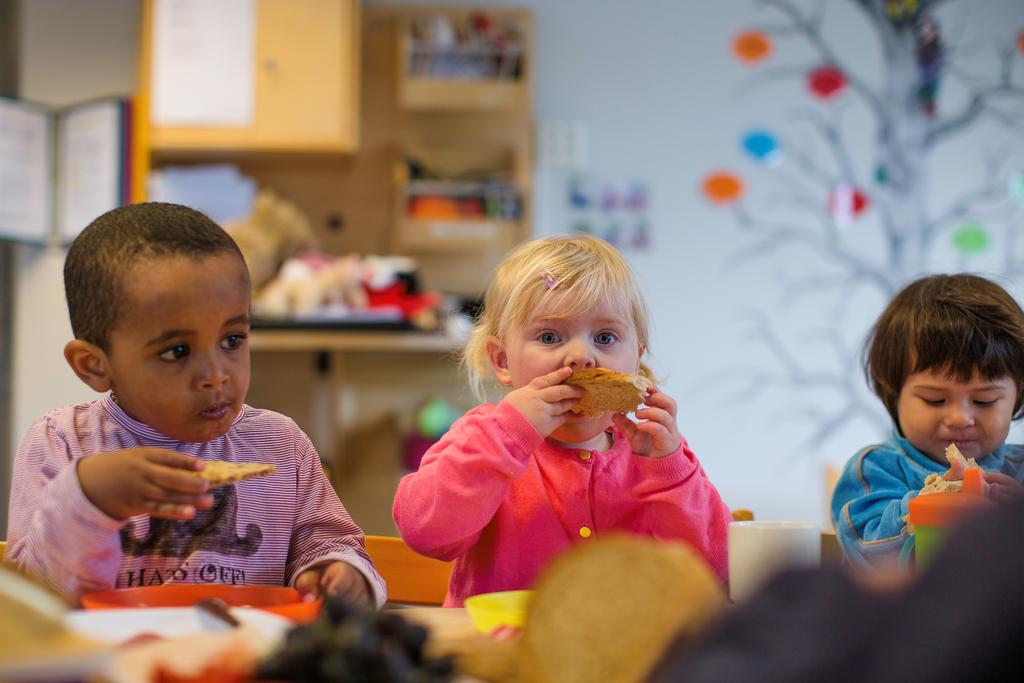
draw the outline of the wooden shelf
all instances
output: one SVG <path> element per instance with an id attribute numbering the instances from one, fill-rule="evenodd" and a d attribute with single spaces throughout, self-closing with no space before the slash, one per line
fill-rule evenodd
<path id="1" fill-rule="evenodd" d="M 528 99 L 527 85 L 519 80 L 466 80 L 406 77 L 402 79 L 399 91 L 400 105 L 407 110 L 422 111 L 478 111 L 476 112 L 515 110 L 523 108 Z"/>
<path id="2" fill-rule="evenodd" d="M 487 248 L 504 235 L 518 234 L 521 228 L 518 222 L 486 219 L 470 220 L 419 220 L 406 218 L 399 220 L 396 233 L 396 246 L 399 250 L 417 252 L 432 252 L 473 251 Z"/>
<path id="3" fill-rule="evenodd" d="M 317 139 L 289 139 L 273 138 L 263 139 L 247 131 L 226 133 L 221 129 L 182 129 L 153 130 L 150 135 L 152 155 L 157 158 L 198 157 L 205 155 L 233 156 L 248 154 L 270 153 L 279 154 L 351 154 L 356 148 L 356 143 L 351 141 L 339 142 L 327 142 Z"/>
<path id="4" fill-rule="evenodd" d="M 438 333 L 410 332 L 357 332 L 322 330 L 252 330 L 249 337 L 251 350 L 283 352 L 292 351 L 397 352 L 415 352 L 438 353 L 455 352 L 462 348 L 465 341 Z"/>

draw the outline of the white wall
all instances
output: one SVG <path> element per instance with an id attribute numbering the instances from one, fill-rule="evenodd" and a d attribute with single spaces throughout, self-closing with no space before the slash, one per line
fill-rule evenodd
<path id="1" fill-rule="evenodd" d="M 108 95 L 130 95 L 135 89 L 135 66 L 140 4 L 134 0 L 23 0 L 20 5 L 20 36 L 19 75 L 20 97 L 58 107 Z M 17 249 L 15 306 L 13 325 L 13 362 L 10 459 L 27 427 L 36 418 L 57 407 L 96 396 L 75 377 L 63 359 L 63 345 L 72 338 L 62 286 L 63 248 L 22 246 Z"/>
<path id="2" fill-rule="evenodd" d="M 574 121 L 583 125 L 589 139 L 589 158 L 583 170 L 615 182 L 635 177 L 650 182 L 656 249 L 628 255 L 645 284 L 654 316 L 653 364 L 679 405 L 679 425 L 731 507 L 752 507 L 760 517 L 824 519 L 824 465 L 842 463 L 858 448 L 888 435 L 877 422 L 855 421 L 814 447 L 807 442 L 818 421 L 802 413 L 819 400 L 824 408 L 837 399 L 773 384 L 779 362 L 751 336 L 751 311 L 760 311 L 778 322 L 790 352 L 810 369 L 836 365 L 828 345 L 809 341 L 809 329 L 830 311 L 828 300 L 810 297 L 789 305 L 782 278 L 817 267 L 806 251 L 782 252 L 737 266 L 733 260 L 737 250 L 750 245 L 727 210 L 711 208 L 697 190 L 703 174 L 719 167 L 731 167 L 762 192 L 753 209 L 771 206 L 773 193 L 792 188 L 755 168 L 739 151 L 739 135 L 754 126 L 768 126 L 799 138 L 808 130 L 792 126 L 793 111 L 811 104 L 799 79 L 751 90 L 752 70 L 739 64 L 730 53 L 730 39 L 742 29 L 781 23 L 781 17 L 753 1 L 703 2 L 673 0 L 510 0 L 492 4 L 532 7 L 536 24 L 536 121 Z M 982 0 L 943 6 L 944 38 L 956 46 L 956 59 L 966 63 L 968 72 L 992 78 L 995 38 L 1012 41 L 1024 23 L 1024 4 L 1018 0 Z M 981 154 L 1002 150 L 1015 155 L 1017 169 L 1024 169 L 1024 141 L 989 123 L 936 152 L 929 202 L 937 206 L 975 182 Z M 795 2 L 796 6 L 826 8 L 825 37 L 837 52 L 874 84 L 881 80 L 881 65 L 874 36 L 850 2 Z M 540 168 L 536 176 L 538 234 L 563 232 L 563 172 Z M 884 303 L 879 297 L 859 296 L 838 327 L 855 348 Z M 778 42 L 773 65 L 814 63 L 811 51 L 798 44 Z M 846 118 L 852 139 L 867 141 L 870 131 L 862 108 L 853 103 Z M 946 111 L 962 102 L 962 90 L 948 77 L 941 90 Z M 871 174 L 871 146 L 859 143 L 850 149 L 856 162 Z M 854 374 L 860 396 L 886 425 L 881 406 Z M 946 270 L 998 268 L 996 264 L 952 261 L 936 265 Z M 857 225 L 866 231 L 861 247 L 869 252 L 877 246 L 877 231 Z"/>
<path id="3" fill-rule="evenodd" d="M 706 206 L 697 189 L 700 178 L 713 167 L 732 166 L 751 179 L 761 178 L 737 149 L 737 136 L 752 125 L 788 126 L 795 103 L 805 101 L 798 87 L 768 87 L 747 94 L 748 73 L 728 53 L 729 40 L 741 28 L 775 19 L 755 3 L 737 0 L 717 3 L 674 0 L 519 0 L 492 4 L 532 6 L 536 21 L 536 119 L 579 121 L 590 137 L 587 171 L 613 179 L 645 179 L 652 189 L 655 251 L 630 255 L 649 295 L 654 321 L 653 364 L 680 405 L 680 426 L 731 506 L 754 508 L 760 517 L 821 518 L 823 464 L 843 462 L 857 447 L 878 438 L 878 427 L 857 422 L 815 448 L 805 445 L 813 423 L 802 413 L 806 397 L 759 383 L 747 390 L 742 380 L 776 367 L 774 357 L 749 337 L 749 311 L 764 311 L 791 333 L 785 341 L 803 363 L 829 364 L 828 348 L 807 344 L 806 330 L 822 312 L 823 300 L 801 300 L 788 308 L 780 277 L 813 264 L 804 253 L 785 253 L 736 267 L 730 258 L 748 244 L 729 213 Z M 56 104 L 99 95 L 128 92 L 133 87 L 137 12 L 135 0 L 33 0 L 23 2 L 22 95 Z M 53 407 L 89 396 L 63 363 L 60 350 L 69 334 L 61 289 L 61 252 L 21 249 L 15 332 L 15 375 L 12 432 L 18 436 L 32 419 Z M 993 36 L 1007 37 L 1024 25 L 1024 4 L 1016 0 L 979 0 L 945 6 L 942 13 L 966 60 L 987 74 Z M 954 194 L 978 172 L 979 151 L 1004 149 L 1020 158 L 1022 141 L 984 125 L 974 135 L 941 149 L 933 174 L 932 203 Z M 880 67 L 872 41 L 844 2 L 817 3 L 828 8 L 827 38 L 858 67 L 877 78 Z M 561 174 L 540 168 L 537 175 L 538 234 L 560 231 Z M 865 296 L 843 322 L 848 331 L 865 330 L 883 302 Z M 808 52 L 780 46 L 780 57 L 806 61 Z M 864 129 L 855 106 L 850 112 L 854 131 Z M 869 162 L 862 149 L 852 150 L 859 162 Z M 986 267 L 951 262 L 946 268 Z"/>

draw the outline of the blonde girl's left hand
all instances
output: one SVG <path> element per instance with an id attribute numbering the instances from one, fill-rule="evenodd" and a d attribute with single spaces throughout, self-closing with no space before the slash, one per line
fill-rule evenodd
<path id="1" fill-rule="evenodd" d="M 676 422 L 676 403 L 671 397 L 655 388 L 651 388 L 644 400 L 645 407 L 637 410 L 635 414 L 641 421 L 634 422 L 621 413 L 614 414 L 612 419 L 615 425 L 630 442 L 632 451 L 640 455 L 658 459 L 668 455 L 679 449 L 681 439 Z"/>
<path id="2" fill-rule="evenodd" d="M 337 595 L 350 603 L 362 606 L 369 606 L 373 603 L 372 594 L 368 582 L 361 572 L 348 562 L 335 561 L 330 563 L 305 570 L 295 581 L 295 588 L 307 599 L 312 600 L 320 596 Z"/>

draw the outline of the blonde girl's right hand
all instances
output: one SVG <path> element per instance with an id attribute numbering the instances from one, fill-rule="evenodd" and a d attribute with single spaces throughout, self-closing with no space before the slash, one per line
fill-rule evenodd
<path id="1" fill-rule="evenodd" d="M 521 413 L 543 437 L 547 437 L 565 422 L 567 415 L 578 403 L 585 391 L 580 387 L 561 383 L 572 375 L 572 369 L 566 366 L 545 375 L 539 376 L 526 385 L 512 391 L 504 399 Z"/>
<path id="2" fill-rule="evenodd" d="M 123 519 L 142 514 L 165 519 L 180 520 L 193 518 L 197 508 L 209 508 L 214 503 L 206 481 L 195 474 L 204 466 L 198 458 L 174 451 L 158 448 L 140 447 L 89 455 L 77 461 L 77 472 L 82 491 L 95 506 L 112 518 Z"/>

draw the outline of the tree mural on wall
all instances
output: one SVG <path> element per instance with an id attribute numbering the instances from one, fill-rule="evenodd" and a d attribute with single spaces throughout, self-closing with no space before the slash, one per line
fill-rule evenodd
<path id="1" fill-rule="evenodd" d="M 971 268 L 970 258 L 983 252 L 1003 254 L 996 269 L 1007 278 L 1024 276 L 1024 258 L 1017 247 L 1017 217 L 1024 199 L 1024 172 L 1011 166 L 1013 145 L 1020 149 L 1024 128 L 1024 35 L 1020 27 L 999 46 L 996 72 L 982 78 L 968 73 L 958 61 L 957 50 L 947 40 L 935 12 L 945 0 L 849 0 L 876 34 L 883 67 L 880 79 L 869 80 L 824 38 L 825 1 L 810 9 L 789 0 L 763 0 L 775 24 L 739 32 L 732 45 L 736 58 L 756 68 L 756 85 L 772 85 L 801 78 L 806 100 L 786 125 L 810 127 L 813 136 L 790 140 L 764 129 L 749 130 L 741 137 L 743 150 L 770 173 L 785 173 L 783 193 L 762 211 L 753 209 L 743 179 L 728 170 L 709 173 L 701 183 L 706 199 L 727 208 L 750 240 L 736 259 L 756 259 L 788 249 L 809 251 L 813 266 L 790 275 L 785 296 L 796 297 L 809 292 L 830 297 L 831 318 L 792 345 L 768 316 L 755 316 L 755 335 L 776 360 L 775 367 L 753 369 L 746 391 L 751 394 L 785 386 L 809 395 L 818 390 L 829 391 L 840 400 L 806 406 L 803 412 L 816 425 L 807 441 L 818 445 L 850 421 L 863 419 L 888 431 L 888 418 L 864 392 L 859 352 L 864 330 L 853 340 L 837 326 L 857 293 L 866 290 L 886 302 L 903 284 L 933 267 L 942 250 L 956 252 L 961 269 Z M 964 177 L 962 195 L 945 199 L 941 210 L 929 206 L 929 180 L 938 147 L 987 118 L 1009 129 L 1006 148 L 987 159 L 981 177 Z M 814 56 L 811 63 L 772 65 L 776 42 L 801 40 Z M 841 118 L 853 101 L 869 114 L 871 133 L 854 139 Z M 835 360 L 824 367 L 808 367 L 798 344 L 825 340 Z M 955 106 L 940 106 L 939 92 L 954 80 L 964 95 Z M 870 215 L 878 226 L 871 248 L 864 248 L 865 232 L 855 228 Z M 1004 226 L 998 235 L 989 225 Z M 868 167 L 861 161 L 870 149 Z"/>

